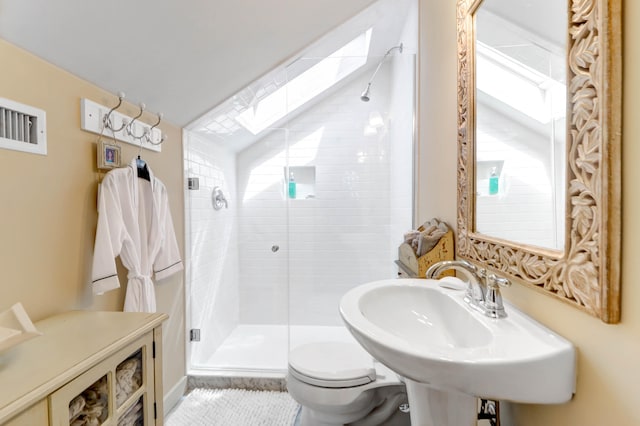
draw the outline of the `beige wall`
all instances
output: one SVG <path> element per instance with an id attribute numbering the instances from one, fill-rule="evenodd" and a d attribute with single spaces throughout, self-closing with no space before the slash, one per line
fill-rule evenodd
<path id="1" fill-rule="evenodd" d="M 436 216 L 455 228 L 456 222 L 456 152 L 455 148 L 456 134 L 456 110 L 457 106 L 456 89 L 456 63 L 455 0 L 420 0 L 419 23 L 419 65 L 418 138 L 419 142 L 417 152 L 418 156 L 417 199 L 417 223 L 420 224 Z"/>
<path id="2" fill-rule="evenodd" d="M 47 115 L 48 155 L 44 156 L 0 149 L 0 271 L 0 310 L 21 301 L 32 319 L 37 320 L 69 309 L 121 310 L 124 293 L 121 289 L 94 298 L 89 288 L 94 237 L 97 217 L 96 208 L 96 191 L 100 176 L 96 168 L 96 135 L 80 130 L 80 99 L 84 97 L 105 105 L 115 105 L 116 97 L 0 39 L 0 96 L 45 110 Z M 158 310 L 169 314 L 171 318 L 165 324 L 165 391 L 171 388 L 184 374 L 184 331 L 183 274 L 179 273 L 157 284 Z M 144 150 L 142 156 L 168 188 L 171 209 L 179 245 L 184 254 L 181 129 L 163 122 L 160 127 L 168 136 L 161 153 Z M 124 160 L 128 162 L 138 151 L 134 146 L 122 143 Z M 130 115 L 135 114 L 135 108 L 129 105 L 121 111 Z M 126 275 L 121 267 L 120 282 L 126 284 Z M 154 123 L 154 116 L 143 116 L 144 121 Z"/>
<path id="3" fill-rule="evenodd" d="M 623 0 L 624 16 L 623 40 L 624 44 L 623 171 L 622 309 L 622 322 L 616 325 L 607 325 L 560 301 L 534 290 L 517 285 L 505 292 L 506 297 L 531 316 L 572 341 L 578 349 L 578 374 L 576 395 L 571 402 L 561 405 L 516 405 L 512 407 L 514 423 L 519 426 L 570 426 L 603 425 L 630 426 L 640 424 L 640 289 L 637 266 L 640 252 L 640 193 L 637 188 L 640 177 L 640 168 L 636 164 L 640 157 L 640 122 L 637 118 L 640 111 L 637 101 L 640 97 L 640 28 L 633 24 L 640 19 L 640 3 L 635 0 Z M 456 129 L 455 124 L 456 72 L 451 70 L 456 61 L 455 16 L 455 0 L 421 0 L 421 90 L 420 131 L 422 151 L 421 199 L 422 219 L 437 216 L 455 222 L 455 171 Z"/>

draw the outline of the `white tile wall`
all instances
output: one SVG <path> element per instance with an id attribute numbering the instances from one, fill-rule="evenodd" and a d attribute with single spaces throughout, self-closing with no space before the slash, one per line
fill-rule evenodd
<path id="1" fill-rule="evenodd" d="M 401 132 L 391 132 L 389 123 L 391 63 L 387 63 L 377 75 L 369 104 L 358 99 L 370 76 L 360 78 L 288 123 L 288 131 L 276 131 L 240 154 L 238 158 L 239 197 L 246 200 L 240 207 L 239 245 L 244 261 L 240 270 L 240 321 L 248 323 L 289 323 L 297 325 L 341 325 L 338 312 L 339 300 L 348 289 L 370 280 L 394 277 L 396 272 L 393 262 L 400 236 L 391 237 L 392 205 L 391 152 L 406 156 L 399 172 L 410 170 L 411 140 L 407 144 L 409 148 L 391 150 L 392 135 L 398 138 Z M 283 168 L 287 160 L 291 166 L 314 166 L 316 177 L 314 199 L 289 200 L 285 197 Z M 393 184 L 403 195 L 409 195 L 409 202 L 397 204 L 393 219 L 405 221 L 397 229 L 410 229 L 410 173 L 403 173 Z M 377 111 L 386 121 L 388 127 L 376 134 L 364 135 L 372 111 Z M 251 185 L 252 174 L 260 177 L 262 185 Z M 282 249 L 275 254 L 270 251 L 271 244 L 278 244 Z M 260 195 L 252 189 L 260 186 Z"/>
<path id="2" fill-rule="evenodd" d="M 201 342 L 191 344 L 191 361 L 193 366 L 201 365 L 210 357 L 210 347 L 217 347 L 231 332 L 239 322 L 238 264 L 236 217 L 237 211 L 235 157 L 217 142 L 206 140 L 190 132 L 185 141 L 185 177 L 198 177 L 200 186 L 198 190 L 186 190 L 187 220 L 187 274 L 190 309 L 190 328 L 201 328 Z M 228 200 L 228 209 L 214 210 L 211 199 L 212 188 L 219 185 Z"/>
<path id="3" fill-rule="evenodd" d="M 216 344 L 238 324 L 342 325 L 338 312 L 339 300 L 347 290 L 365 281 L 396 277 L 395 258 L 402 234 L 411 227 L 412 95 L 412 82 L 405 74 L 413 72 L 413 59 L 387 61 L 376 76 L 370 102 L 364 104 L 359 97 L 370 75 L 362 76 L 288 123 L 286 129 L 275 130 L 236 156 L 225 149 L 223 144 L 205 140 L 191 134 L 185 149 L 187 176 L 200 176 L 200 191 L 187 191 L 188 201 L 190 272 L 191 327 L 202 327 L 202 343 L 192 345 L 192 364 L 211 355 L 198 348 Z M 289 200 L 286 195 L 285 169 L 287 165 L 315 167 L 315 198 Z M 214 185 L 222 186 L 229 201 L 229 209 L 216 212 L 211 207 L 211 190 Z M 364 133 L 373 110 L 384 118 L 386 127 L 375 133 Z M 392 86 L 389 79 L 391 75 L 400 76 Z"/>
<path id="4" fill-rule="evenodd" d="M 192 133 L 185 137 L 185 177 L 200 177 L 200 191 L 186 191 L 187 266 L 189 327 L 201 328 L 201 342 L 190 344 L 191 367 L 206 367 L 218 345 L 235 329 L 273 324 L 289 326 L 289 339 L 300 337 L 297 330 L 306 325 L 342 326 L 338 311 L 340 297 L 349 289 L 365 281 L 396 277 L 397 270 L 393 262 L 403 233 L 412 227 L 412 158 L 414 78 L 414 54 L 417 49 L 417 2 L 413 2 L 402 39 L 406 53 L 396 58 L 389 58 L 376 76 L 368 104 L 358 99 L 380 58 L 371 58 L 368 71 L 358 78 L 344 83 L 342 88 L 285 125 L 286 129 L 275 130 L 238 155 L 225 148 L 224 141 L 205 140 Z M 314 199 L 287 199 L 285 183 L 287 165 L 294 167 L 313 167 L 315 172 Z M 229 202 L 229 210 L 213 211 L 210 198 L 213 186 L 221 186 Z M 386 128 L 374 130 L 367 127 L 371 112 L 381 114 Z M 270 339 L 266 334 L 254 334 L 246 343 L 252 347 L 258 341 Z M 314 326 L 311 334 L 305 331 L 304 339 L 324 339 Z"/>

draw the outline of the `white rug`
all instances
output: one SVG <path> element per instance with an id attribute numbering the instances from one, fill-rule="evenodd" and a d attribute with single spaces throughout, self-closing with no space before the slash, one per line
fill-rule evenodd
<path id="1" fill-rule="evenodd" d="M 300 406 L 285 392 L 255 391 L 236 389 L 195 389 L 186 396 L 179 403 L 167 416 L 164 423 L 168 426 L 287 426 L 294 424 Z"/>

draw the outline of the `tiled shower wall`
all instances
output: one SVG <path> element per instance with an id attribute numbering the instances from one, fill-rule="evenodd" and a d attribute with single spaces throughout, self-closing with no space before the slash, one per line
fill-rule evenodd
<path id="1" fill-rule="evenodd" d="M 224 148 L 223 142 L 205 139 L 188 132 L 185 150 L 186 175 L 200 178 L 200 190 L 187 192 L 188 216 L 191 327 L 202 327 L 207 349 L 215 346 L 238 324 L 342 325 L 338 311 L 340 297 L 351 288 L 366 281 L 396 277 L 394 261 L 403 233 L 411 227 L 411 171 L 413 97 L 406 93 L 412 91 L 413 58 L 402 57 L 400 63 L 389 59 L 376 75 L 370 103 L 358 99 L 369 78 L 369 73 L 349 83 L 288 123 L 286 129 L 276 129 L 237 155 Z M 292 167 L 306 167 L 315 173 L 311 198 L 288 199 L 285 186 L 287 163 Z M 229 209 L 214 212 L 210 197 L 214 185 L 222 188 L 229 202 Z M 374 129 L 368 125 L 373 112 L 384 118 L 385 127 Z M 192 345 L 192 351 L 198 351 L 199 345 Z"/>
<path id="2" fill-rule="evenodd" d="M 186 206 L 187 256 L 188 304 L 187 314 L 191 316 L 190 321 L 190 328 L 202 329 L 207 346 L 191 345 L 192 360 L 206 359 L 210 354 L 198 354 L 198 350 L 208 350 L 219 345 L 237 325 L 239 321 L 238 263 L 237 238 L 237 212 L 235 155 L 222 146 L 220 142 L 204 139 L 194 133 L 185 132 L 185 177 L 199 179 L 199 189 L 186 191 L 185 202 Z M 212 191 L 215 186 L 221 187 L 228 202 L 228 209 L 214 210 L 211 197 Z"/>
<path id="3" fill-rule="evenodd" d="M 247 323 L 289 323 L 295 325 L 342 325 L 338 311 L 340 298 L 349 289 L 367 281 L 395 277 L 396 269 L 393 263 L 402 235 L 391 235 L 392 199 L 390 177 L 391 151 L 389 74 L 392 67 L 387 63 L 379 72 L 372 90 L 371 102 L 365 103 L 358 99 L 368 80 L 368 75 L 353 82 L 288 123 L 287 130 L 277 130 L 238 155 L 238 198 L 242 200 L 239 212 L 239 247 L 242 264 L 240 271 L 240 322 Z M 285 192 L 286 159 L 291 167 L 310 167 L 315 171 L 314 198 L 288 199 Z M 395 220 L 403 220 L 402 230 L 411 227 L 411 208 L 405 208 L 402 215 L 399 210 L 394 212 Z M 372 113 L 378 113 L 384 118 L 385 126 L 374 131 L 367 127 Z M 405 174 L 404 186 L 411 187 L 411 173 Z M 398 172 L 410 170 L 410 157 Z M 411 140 L 393 142 L 407 144 L 410 153 Z M 274 253 L 270 248 L 277 244 L 281 249 Z M 289 147 L 287 158 L 286 143 Z"/>

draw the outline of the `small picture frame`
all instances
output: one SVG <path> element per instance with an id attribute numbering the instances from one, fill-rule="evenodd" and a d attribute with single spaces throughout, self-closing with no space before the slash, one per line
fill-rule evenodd
<path id="1" fill-rule="evenodd" d="M 111 144 L 103 141 L 99 141 L 98 146 L 97 159 L 98 169 L 111 169 L 115 168 L 120 167 L 121 159 L 121 147 L 117 145 Z"/>

